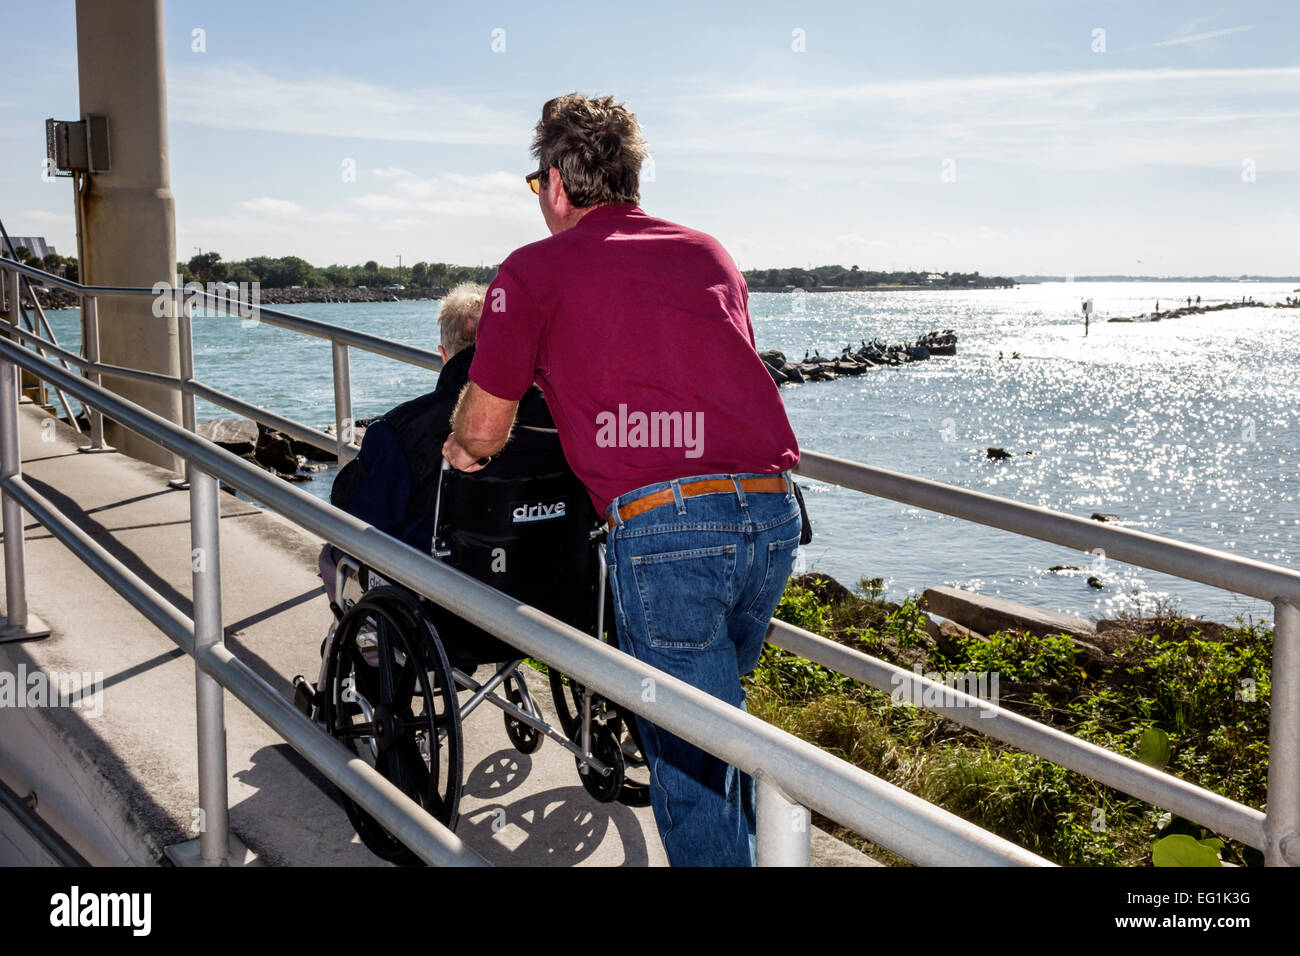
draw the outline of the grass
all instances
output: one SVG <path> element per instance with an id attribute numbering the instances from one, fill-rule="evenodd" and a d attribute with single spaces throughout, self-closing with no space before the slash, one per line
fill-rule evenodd
<path id="1" fill-rule="evenodd" d="M 1222 625 L 1183 618 L 1166 609 L 1158 616 L 1109 622 L 1093 644 L 1061 635 L 1038 637 L 1015 631 L 981 637 L 934 633 L 917 599 L 894 604 L 881 600 L 879 580 L 863 580 L 857 594 L 807 577 L 787 587 L 776 617 L 908 669 L 997 673 L 1000 705 L 1120 754 L 1136 757 L 1142 733 L 1153 726 L 1165 732 L 1170 742 L 1167 772 L 1249 806 L 1263 807 L 1266 793 L 1272 631 L 1254 624 Z M 749 712 L 874 774 L 1062 865 L 1150 865 L 1153 840 L 1167 832 L 1195 832 L 1193 827 L 1134 798 L 924 710 L 894 704 L 888 693 L 877 691 L 770 645 L 746 682 Z M 1224 862 L 1258 864 L 1258 852 L 1225 839 Z M 832 831 L 891 864 L 906 862 L 831 824 Z"/>

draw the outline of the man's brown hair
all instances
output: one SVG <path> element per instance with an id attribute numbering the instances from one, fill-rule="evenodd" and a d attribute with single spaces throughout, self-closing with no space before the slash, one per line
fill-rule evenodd
<path id="1" fill-rule="evenodd" d="M 532 154 L 538 159 L 544 182 L 552 165 L 559 169 L 570 203 L 583 209 L 605 203 L 639 203 L 639 174 L 646 150 L 639 124 L 634 114 L 610 96 L 589 98 L 576 92 L 549 100 L 543 107 L 541 119 L 536 126 Z"/>

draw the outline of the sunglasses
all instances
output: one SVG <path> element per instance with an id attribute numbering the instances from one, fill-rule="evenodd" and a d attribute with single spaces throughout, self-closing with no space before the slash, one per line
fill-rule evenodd
<path id="1" fill-rule="evenodd" d="M 526 181 L 534 195 L 540 195 L 541 183 L 541 177 L 545 174 L 545 170 L 538 170 L 525 177 Z"/>

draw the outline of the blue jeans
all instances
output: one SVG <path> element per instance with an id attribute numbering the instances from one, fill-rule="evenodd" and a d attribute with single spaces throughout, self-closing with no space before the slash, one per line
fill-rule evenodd
<path id="1" fill-rule="evenodd" d="M 655 483 L 614 499 L 607 514 L 617 520 L 607 537 L 606 550 L 620 646 L 633 656 L 743 710 L 745 694 L 739 679 L 757 666 L 769 620 L 781 598 L 791 571 L 801 529 L 800 510 L 787 475 L 786 492 L 729 492 L 680 497 L 680 488 L 697 478 Z M 650 794 L 657 827 L 671 865 L 754 865 L 755 812 L 753 778 L 637 715 L 650 775 Z M 676 487 L 675 500 L 622 522 L 616 508 L 649 492 Z M 774 477 L 745 473 L 698 478 Z"/>

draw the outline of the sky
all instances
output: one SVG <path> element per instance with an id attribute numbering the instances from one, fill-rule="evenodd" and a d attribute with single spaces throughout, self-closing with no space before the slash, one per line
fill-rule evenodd
<path id="1" fill-rule="evenodd" d="M 536 166 L 528 150 L 542 102 L 561 93 L 612 94 L 636 112 L 650 148 L 640 203 L 648 213 L 713 233 L 744 269 L 832 264 L 993 274 L 1300 275 L 1300 3 L 1253 2 L 1045 0 L 930 2 L 520 3 L 167 0 L 165 6 L 170 166 L 179 259 L 214 249 L 226 259 L 297 254 L 314 263 L 499 263 L 511 250 L 548 234 L 523 176 Z M 0 216 L 11 235 L 43 235 L 66 255 L 75 247 L 71 180 L 42 181 L 45 118 L 78 119 L 75 14 L 73 0 L 4 0 L 6 81 L 0 89 Z"/>

